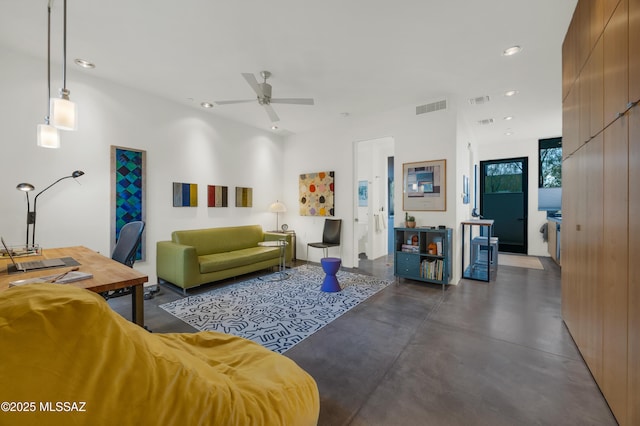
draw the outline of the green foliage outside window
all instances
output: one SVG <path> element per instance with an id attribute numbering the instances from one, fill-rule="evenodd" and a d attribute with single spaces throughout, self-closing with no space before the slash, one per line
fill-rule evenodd
<path id="1" fill-rule="evenodd" d="M 552 138 L 539 140 L 539 188 L 558 188 L 562 187 L 562 138 Z"/>

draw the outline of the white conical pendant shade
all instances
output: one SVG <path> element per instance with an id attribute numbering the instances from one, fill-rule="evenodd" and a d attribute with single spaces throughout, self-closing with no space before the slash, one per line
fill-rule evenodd
<path id="1" fill-rule="evenodd" d="M 77 130 L 77 111 L 75 103 L 63 98 L 51 98 L 50 102 L 51 120 L 51 124 L 55 127 L 62 130 Z"/>
<path id="2" fill-rule="evenodd" d="M 60 141 L 58 129 L 50 125 L 46 124 L 39 124 L 37 130 L 37 145 L 41 147 L 50 148 L 60 148 Z"/>

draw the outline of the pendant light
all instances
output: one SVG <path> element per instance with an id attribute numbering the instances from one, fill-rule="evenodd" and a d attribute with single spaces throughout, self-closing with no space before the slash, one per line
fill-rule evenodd
<path id="1" fill-rule="evenodd" d="M 51 12 L 52 0 L 49 0 L 48 4 L 47 43 L 47 88 L 48 114 L 45 118 L 45 124 L 39 124 L 37 128 L 37 145 L 41 147 L 52 148 L 60 148 L 60 139 L 58 129 L 51 125 L 50 124 L 51 109 L 49 101 L 50 97 L 50 42 Z"/>
<path id="2" fill-rule="evenodd" d="M 67 0 L 63 0 L 63 5 L 63 66 L 63 88 L 60 89 L 60 98 L 51 98 L 50 104 L 51 118 L 52 124 L 57 128 L 63 130 L 77 130 L 77 111 L 75 103 L 71 102 L 69 98 L 70 91 L 66 88 L 66 39 L 67 31 L 66 27 L 67 21 Z"/>

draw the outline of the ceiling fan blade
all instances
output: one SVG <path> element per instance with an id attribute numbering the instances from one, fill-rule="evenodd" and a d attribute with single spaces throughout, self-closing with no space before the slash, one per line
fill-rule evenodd
<path id="1" fill-rule="evenodd" d="M 263 105 L 272 122 L 276 122 L 279 121 L 279 118 L 274 109 L 269 105 Z"/>
<path id="2" fill-rule="evenodd" d="M 270 102 L 272 103 L 289 104 L 310 105 L 314 105 L 314 99 L 308 98 L 280 98 L 278 99 L 271 99 Z"/>
<path id="3" fill-rule="evenodd" d="M 259 97 L 264 97 L 264 94 L 254 75 L 250 73 L 242 73 L 242 75 L 258 96 Z"/>
<path id="4" fill-rule="evenodd" d="M 248 100 L 234 100 L 218 101 L 214 102 L 219 105 L 232 104 L 243 103 L 254 102 L 257 100 L 255 99 L 252 99 Z"/>

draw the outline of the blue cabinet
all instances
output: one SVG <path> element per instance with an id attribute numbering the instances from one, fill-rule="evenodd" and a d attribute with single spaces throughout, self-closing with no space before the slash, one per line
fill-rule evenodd
<path id="1" fill-rule="evenodd" d="M 449 283 L 451 276 L 452 244 L 452 229 L 414 228 L 394 228 L 395 241 L 394 272 L 396 277 L 439 284 L 445 285 Z"/>

